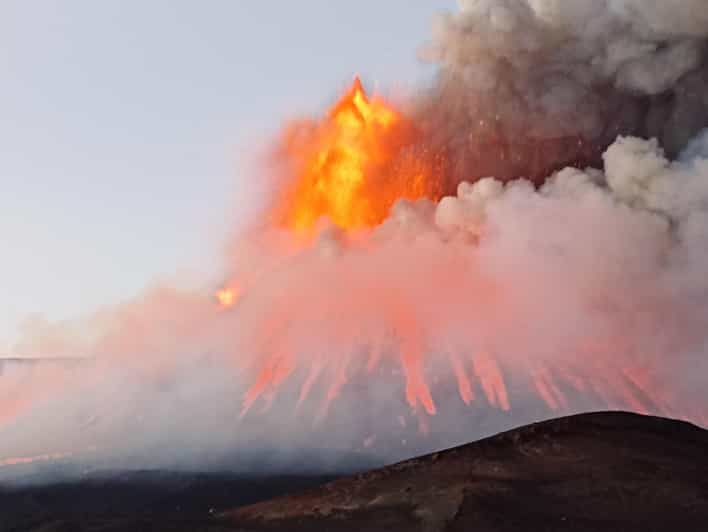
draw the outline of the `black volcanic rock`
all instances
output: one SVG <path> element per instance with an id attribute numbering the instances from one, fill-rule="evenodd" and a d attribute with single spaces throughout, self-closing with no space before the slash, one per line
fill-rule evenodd
<path id="1" fill-rule="evenodd" d="M 708 431 L 683 422 L 625 413 L 600 413 L 574 416 L 531 425 L 473 443 L 334 482 L 305 493 L 280 498 L 225 513 L 219 517 L 238 530 L 252 532 L 269 530 L 306 531 L 426 532 L 501 531 L 670 531 L 708 531 Z"/>
<path id="2" fill-rule="evenodd" d="M 154 471 L 133 471 L 129 472 L 107 472 L 81 479 L 77 478 L 47 485 L 0 485 L 0 532 L 60 532 L 179 531 L 214 531 L 231 529 L 225 524 L 216 522 L 213 518 L 218 511 L 238 505 L 251 503 L 330 481 L 334 476 L 285 475 L 279 476 L 261 476 L 225 473 L 221 474 Z"/>

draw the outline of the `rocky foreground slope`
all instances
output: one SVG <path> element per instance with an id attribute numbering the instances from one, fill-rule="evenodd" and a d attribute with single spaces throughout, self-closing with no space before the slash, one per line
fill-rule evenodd
<path id="1" fill-rule="evenodd" d="M 527 426 L 457 448 L 415 459 L 350 478 L 336 481 L 311 491 L 264 502 L 225 513 L 219 517 L 241 531 L 286 530 L 290 532 L 306 531 L 427 532 L 568 530 L 579 531 L 708 531 L 708 431 L 684 422 L 624 413 L 599 413 L 574 416 Z"/>

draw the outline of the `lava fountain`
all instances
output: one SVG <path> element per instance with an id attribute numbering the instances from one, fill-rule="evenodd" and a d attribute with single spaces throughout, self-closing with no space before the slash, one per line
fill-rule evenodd
<path id="1" fill-rule="evenodd" d="M 294 177 L 291 184 L 287 184 L 283 195 L 275 209 L 276 220 L 286 228 L 296 231 L 311 230 L 321 218 L 326 218 L 338 227 L 348 230 L 369 227 L 380 224 L 387 216 L 394 202 L 400 199 L 439 199 L 443 193 L 440 176 L 436 171 L 436 162 L 432 156 L 407 150 L 417 133 L 413 123 L 380 98 L 368 99 L 359 78 L 355 78 L 353 85 L 321 121 L 313 123 L 303 122 L 295 123 L 285 130 L 279 151 L 285 171 Z"/>
<path id="2" fill-rule="evenodd" d="M 439 412 L 432 383 L 453 377 L 461 401 L 469 407 L 483 399 L 487 406 L 509 412 L 514 402 L 506 380 L 525 381 L 516 392 L 522 402 L 528 402 L 527 391 L 533 391 L 549 411 L 574 411 L 588 405 L 701 419 L 700 409 L 684 409 L 651 368 L 655 346 L 638 345 L 632 335 L 644 334 L 627 327 L 617 313 L 601 311 L 604 297 L 614 304 L 615 290 L 624 277 L 597 270 L 577 286 L 554 285 L 553 275 L 535 256 L 529 263 L 501 264 L 505 271 L 497 272 L 489 255 L 498 252 L 495 231 L 488 212 L 507 195 L 540 195 L 524 180 L 503 184 L 493 179 L 458 183 L 456 196 L 446 196 L 445 160 L 422 147 L 414 122 L 379 97 L 368 98 L 359 79 L 320 121 L 298 122 L 287 128 L 275 153 L 285 178 L 267 217 L 280 240 L 290 241 L 289 251 L 268 250 L 269 259 L 255 271 L 236 274 L 216 296 L 221 305 L 249 322 L 246 343 L 254 354 L 248 367 L 252 380 L 243 397 L 240 415 L 243 419 L 259 402 L 267 412 L 286 383 L 297 381 L 295 411 L 307 402 L 319 382 L 318 421 L 323 418 L 349 381 L 363 380 L 394 361 L 403 373 L 405 400 L 425 432 L 429 418 Z M 541 329 L 554 326 L 555 313 L 576 312 L 590 317 L 590 328 L 539 339 Z M 643 283 L 636 293 L 644 316 L 640 328 L 660 326 L 660 302 L 650 298 Z M 572 244 L 572 236 L 558 233 L 547 236 L 561 246 Z M 574 216 L 586 232 L 594 221 L 578 211 Z M 597 185 L 586 178 L 579 184 L 591 191 Z M 584 254 L 571 247 L 572 260 L 583 260 Z M 540 282 L 548 291 L 542 294 L 533 287 Z M 572 293 L 568 300 L 554 291 Z"/>

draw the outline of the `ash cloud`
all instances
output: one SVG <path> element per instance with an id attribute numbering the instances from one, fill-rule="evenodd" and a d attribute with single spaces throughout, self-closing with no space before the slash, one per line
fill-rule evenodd
<path id="1" fill-rule="evenodd" d="M 423 55 L 439 64 L 439 78 L 416 99 L 409 111 L 421 128 L 416 147 L 444 154 L 448 195 L 436 203 L 399 201 L 383 225 L 350 235 L 324 223 L 315 243 L 300 247 L 278 229 L 238 236 L 228 260 L 234 278 L 244 281 L 242 298 L 233 309 L 221 311 L 206 291 L 156 286 L 137 300 L 99 313 L 80 323 L 38 326 L 24 344 L 29 351 L 84 357 L 78 362 L 8 368 L 0 375 L 0 458 L 71 452 L 82 463 L 120 468 L 230 468 L 243 471 L 353 467 L 367 456 L 390 462 L 424 450 L 448 446 L 557 413 L 609 407 L 645 410 L 706 423 L 708 343 L 708 131 L 707 61 L 708 6 L 704 1 L 482 0 L 461 2 L 459 12 L 440 16 Z M 467 395 L 460 392 L 462 375 L 470 382 Z M 271 385 L 252 387 L 266 373 Z M 501 388 L 494 370 L 503 374 L 507 384 Z"/>
<path id="2" fill-rule="evenodd" d="M 449 154 L 448 179 L 453 183 L 491 175 L 505 180 L 524 176 L 538 182 L 562 166 L 599 166 L 602 152 L 619 134 L 656 138 L 673 158 L 708 122 L 708 62 L 708 7 L 703 0 L 658 2 L 643 0 L 460 0 L 458 12 L 437 17 L 431 41 L 420 51 L 424 59 L 438 63 L 440 70 L 436 84 L 422 96 L 418 112 L 426 130 L 424 136 L 434 149 Z"/>

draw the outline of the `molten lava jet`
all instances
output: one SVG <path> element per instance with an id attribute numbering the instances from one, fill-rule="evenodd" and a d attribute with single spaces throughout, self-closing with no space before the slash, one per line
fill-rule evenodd
<path id="1" fill-rule="evenodd" d="M 323 216 L 342 229 L 355 229 L 379 225 L 388 215 L 391 207 L 399 199 L 415 200 L 422 198 L 437 200 L 442 194 L 441 181 L 436 173 L 440 161 L 420 151 L 414 153 L 409 149 L 417 133 L 413 123 L 381 98 L 367 96 L 360 81 L 357 77 L 352 86 L 320 122 L 299 122 L 290 126 L 284 134 L 279 151 L 285 160 L 293 182 L 285 185 L 284 196 L 275 208 L 276 219 L 282 226 L 297 231 L 310 231 Z"/>

